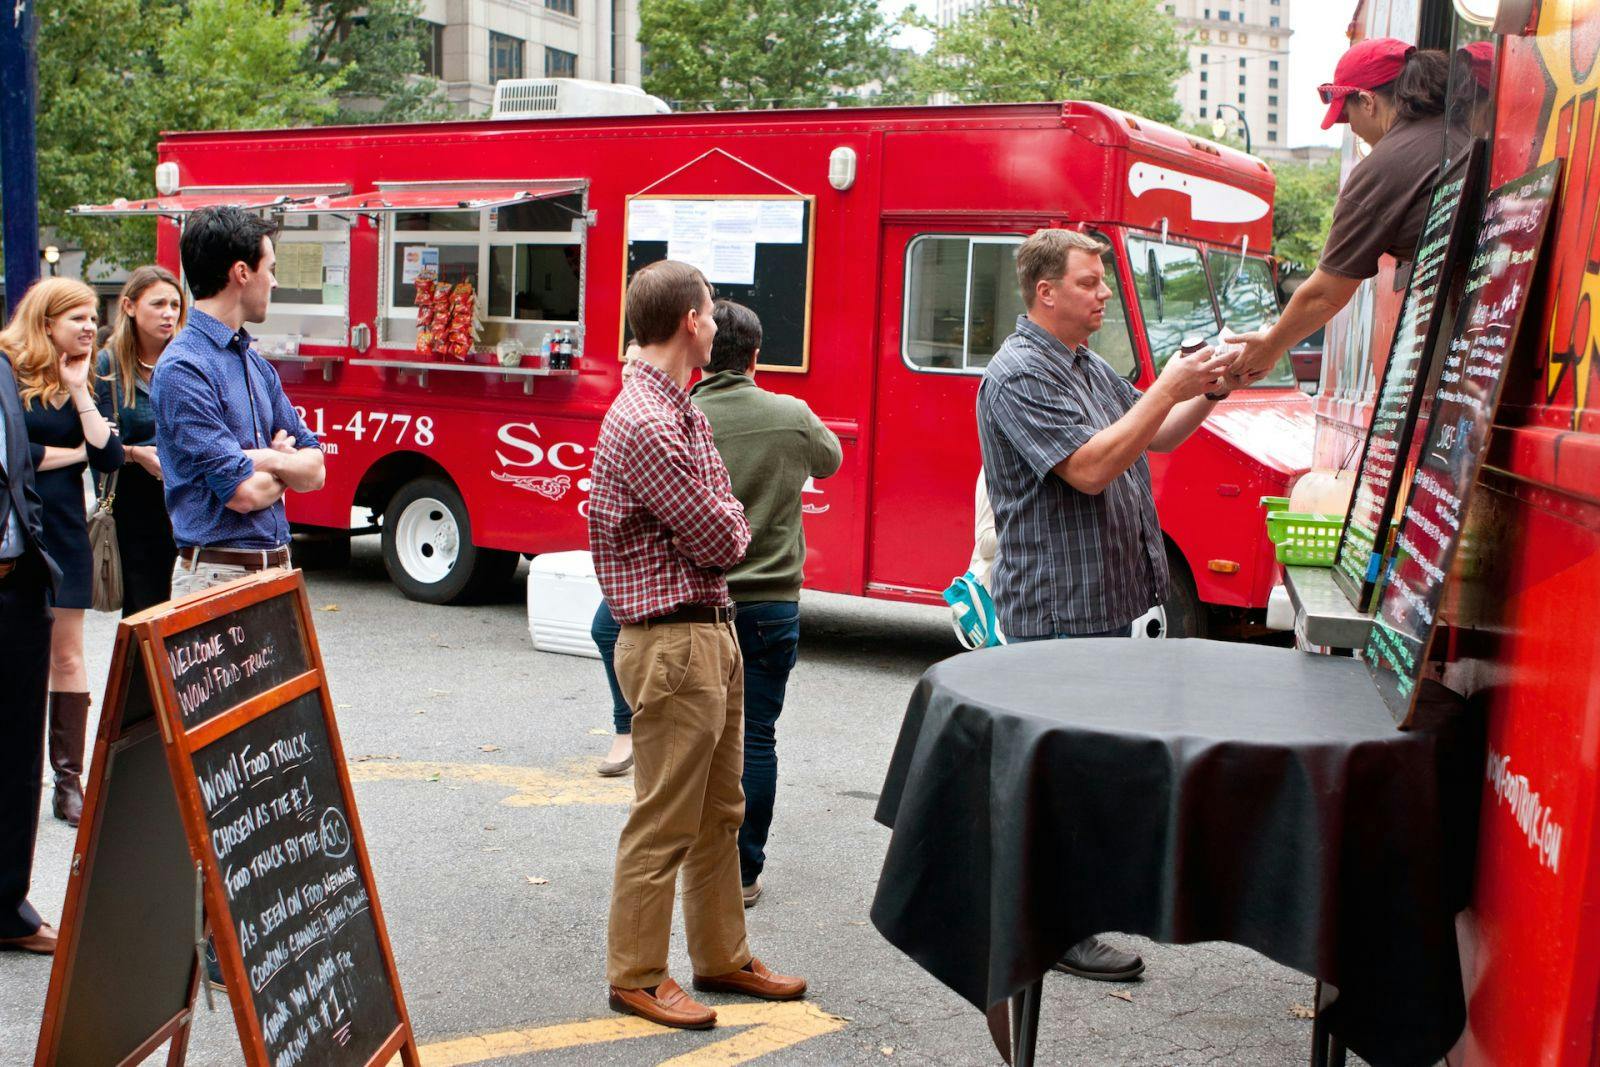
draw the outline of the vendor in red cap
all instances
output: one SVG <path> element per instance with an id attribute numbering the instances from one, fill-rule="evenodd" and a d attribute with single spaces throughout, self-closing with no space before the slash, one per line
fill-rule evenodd
<path id="1" fill-rule="evenodd" d="M 1344 121 L 1372 151 L 1352 170 L 1340 192 L 1329 233 L 1316 269 L 1294 294 L 1277 322 L 1267 329 L 1241 336 L 1244 350 L 1233 371 L 1240 381 L 1256 379 L 1274 366 L 1291 346 L 1319 329 L 1349 301 L 1362 280 L 1377 275 L 1380 257 L 1386 253 L 1402 261 L 1412 260 L 1449 137 L 1452 161 L 1461 155 L 1467 137 L 1462 130 L 1448 130 L 1444 115 L 1449 63 L 1443 52 L 1420 49 L 1392 37 L 1357 42 L 1338 61 L 1333 81 L 1319 86 L 1320 99 L 1328 106 L 1322 129 Z"/>

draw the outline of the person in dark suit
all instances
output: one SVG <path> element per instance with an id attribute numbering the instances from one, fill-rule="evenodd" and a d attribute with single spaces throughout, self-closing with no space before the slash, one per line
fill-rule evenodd
<path id="1" fill-rule="evenodd" d="M 9 324 L 0 334 L 0 350 L 9 355 L 23 408 L 38 492 L 43 504 L 44 548 L 62 571 L 52 602 L 54 612 L 49 693 L 49 758 L 56 779 L 52 807 L 55 817 L 77 827 L 82 809 L 81 778 L 90 695 L 83 655 L 83 614 L 93 603 L 93 566 L 86 521 L 84 474 L 87 465 L 104 474 L 120 468 L 124 457 L 119 439 L 95 404 L 91 367 L 98 314 L 96 294 L 82 283 L 68 278 L 48 278 L 34 285 L 19 304 Z"/>
<path id="2" fill-rule="evenodd" d="M 54 953 L 57 931 L 44 921 L 28 900 L 40 799 L 46 696 L 50 666 L 52 619 L 49 601 L 60 574 L 43 546 L 43 504 L 35 488 L 33 465 L 17 383 L 9 359 L 0 352 L 0 647 L 5 648 L 5 684 L 0 687 L 0 950 Z"/>

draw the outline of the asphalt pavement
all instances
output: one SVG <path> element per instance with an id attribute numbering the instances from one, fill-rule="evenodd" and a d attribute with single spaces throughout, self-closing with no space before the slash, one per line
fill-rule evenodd
<path id="1" fill-rule="evenodd" d="M 838 1064 L 999 1064 L 980 1014 L 880 938 L 867 916 L 889 834 L 871 818 L 907 697 L 922 669 L 958 651 L 944 610 L 808 592 L 802 604 L 802 647 L 779 728 L 780 785 L 763 898 L 748 914 L 751 949 L 777 970 L 808 976 L 812 993 L 802 1004 L 769 1006 L 709 995 L 729 1025 L 701 1033 L 672 1032 L 615 1015 L 607 1009 L 603 958 L 612 856 L 631 793 L 631 779 L 601 780 L 591 772 L 609 744 L 610 720 L 601 668 L 596 660 L 535 652 L 529 638 L 521 576 L 500 603 L 439 608 L 407 601 L 387 582 L 375 540 L 358 541 L 350 569 L 307 574 L 314 616 L 407 1005 L 427 1064 Z M 1051 975 L 1046 982 L 1038 1062 L 1075 1065 L 1296 1064 L 1308 1059 L 1313 982 L 1246 949 L 1222 944 L 1170 947 L 1118 936 L 1144 954 L 1149 968 L 1138 983 L 1110 985 Z M 48 960 L 0 953 L 0 1064 L 30 1063 L 48 983 Z M 32 898 L 52 922 L 60 913 L 74 833 L 50 817 L 45 803 Z M 200 1007 L 188 1062 L 231 1066 L 242 1059 L 231 1016 L 221 1003 L 215 1014 Z M 97 705 L 114 637 L 115 618 L 90 613 L 85 637 Z M 691 972 L 678 924 L 671 970 L 687 987 Z"/>

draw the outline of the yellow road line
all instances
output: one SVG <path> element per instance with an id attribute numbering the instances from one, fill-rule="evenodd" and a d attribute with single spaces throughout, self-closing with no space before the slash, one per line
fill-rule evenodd
<path id="1" fill-rule="evenodd" d="M 731 1027 L 749 1029 L 662 1062 L 659 1067 L 731 1067 L 844 1028 L 846 1022 L 804 1001 L 791 1002 L 719 1005 L 717 1033 Z M 632 1016 L 618 1015 L 530 1029 L 511 1030 L 447 1040 L 423 1046 L 420 1051 L 425 1067 L 463 1067 L 512 1056 L 667 1034 L 675 1031 Z"/>
<path id="2" fill-rule="evenodd" d="M 476 764 L 367 760 L 348 764 L 352 782 L 382 782 L 389 781 L 466 783 L 507 787 L 515 791 L 500 801 L 501 805 L 516 807 L 549 805 L 558 806 L 581 804 L 626 805 L 633 801 L 633 784 L 630 778 L 602 778 L 595 774 L 591 762 L 576 760 L 557 770 L 502 764 Z"/>

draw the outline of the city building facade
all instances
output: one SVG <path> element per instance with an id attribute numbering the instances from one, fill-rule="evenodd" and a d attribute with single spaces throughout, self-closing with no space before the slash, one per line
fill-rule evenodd
<path id="1" fill-rule="evenodd" d="M 638 0 L 424 0 L 420 14 L 429 27 L 422 72 L 440 79 L 450 102 L 466 116 L 486 116 L 493 103 L 495 83 L 504 78 L 572 77 L 639 86 L 642 78 Z"/>
<path id="2" fill-rule="evenodd" d="M 1221 118 L 1235 134 L 1247 125 L 1252 152 L 1267 157 L 1282 157 L 1287 143 L 1290 0 L 1166 0 L 1166 11 L 1176 19 L 1181 32 L 1190 34 L 1190 69 L 1176 81 L 1175 91 L 1185 122 L 1209 126 Z"/>

